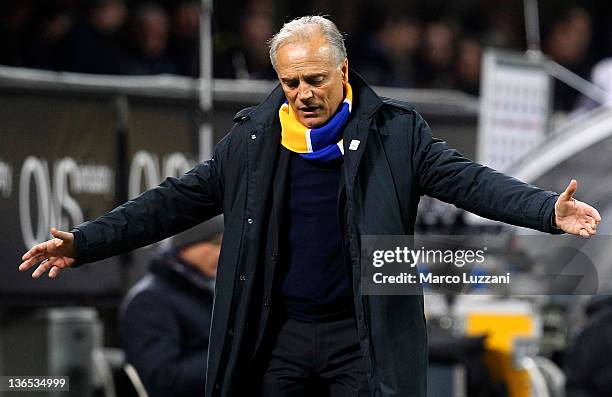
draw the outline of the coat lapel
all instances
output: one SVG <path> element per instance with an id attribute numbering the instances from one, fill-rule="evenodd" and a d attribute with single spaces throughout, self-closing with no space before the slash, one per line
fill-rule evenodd
<path id="1" fill-rule="evenodd" d="M 382 100 L 378 96 L 365 82 L 357 73 L 352 70 L 350 72 L 351 80 L 351 84 L 356 94 L 354 97 L 354 105 L 355 113 L 351 118 L 345 129 L 343 142 L 346 179 L 348 182 L 348 186 L 352 186 L 355 179 L 364 154 L 370 130 L 370 124 L 374 114 L 382 104 Z"/>
<path id="2" fill-rule="evenodd" d="M 278 118 L 278 109 L 284 98 L 283 90 L 278 85 L 272 92 L 249 116 L 252 127 L 247 137 L 248 156 L 249 190 L 256 194 L 250 196 L 257 197 L 259 200 L 267 198 L 273 178 L 275 165 L 280 151 L 281 127 Z"/>
<path id="3" fill-rule="evenodd" d="M 280 149 L 280 124 L 276 124 L 260 129 L 256 129 L 249 133 L 248 141 L 249 181 L 250 188 L 254 188 L 257 192 L 256 197 L 265 197 L 271 185 L 274 173 L 274 169 Z"/>
<path id="4" fill-rule="evenodd" d="M 361 120 L 354 117 L 347 125 L 344 132 L 343 146 L 344 148 L 345 175 L 346 179 L 349 183 L 349 186 L 352 186 L 364 153 L 368 137 L 368 130 L 365 125 L 367 120 Z"/>

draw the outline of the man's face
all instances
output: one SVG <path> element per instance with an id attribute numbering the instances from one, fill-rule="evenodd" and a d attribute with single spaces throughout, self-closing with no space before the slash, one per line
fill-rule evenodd
<path id="1" fill-rule="evenodd" d="M 277 51 L 276 68 L 279 79 L 287 99 L 299 122 L 308 128 L 318 127 L 326 123 L 335 113 L 344 98 L 344 86 L 348 81 L 348 62 L 346 58 L 340 66 L 335 63 L 333 49 L 322 34 L 316 32 L 308 42 L 299 42 L 283 44 Z"/>

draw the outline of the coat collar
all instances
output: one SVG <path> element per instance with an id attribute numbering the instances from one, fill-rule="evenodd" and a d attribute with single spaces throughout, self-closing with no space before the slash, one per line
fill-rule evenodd
<path id="1" fill-rule="evenodd" d="M 354 102 L 356 103 L 355 110 L 355 117 L 361 119 L 366 119 L 372 117 L 377 110 L 383 105 L 383 101 L 365 81 L 359 74 L 352 69 L 349 69 L 349 78 L 354 91 Z"/>
<path id="2" fill-rule="evenodd" d="M 353 185 L 359 169 L 370 133 L 371 118 L 384 103 L 381 99 L 367 84 L 359 74 L 351 70 L 350 78 L 354 91 L 354 99 L 356 98 L 355 116 L 350 120 L 345 129 L 343 138 L 345 168 L 344 168 L 347 192 L 349 197 L 353 194 Z"/>

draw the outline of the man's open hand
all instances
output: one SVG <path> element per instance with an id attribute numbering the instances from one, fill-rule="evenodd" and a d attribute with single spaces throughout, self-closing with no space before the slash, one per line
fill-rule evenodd
<path id="1" fill-rule="evenodd" d="M 54 238 L 36 245 L 22 256 L 23 263 L 19 266 L 19 271 L 24 271 L 40 262 L 39 266 L 32 274 L 32 278 L 39 278 L 45 271 L 49 270 L 49 278 L 55 278 L 61 270 L 69 267 L 75 263 L 74 234 L 62 231 L 52 228 L 51 233 Z"/>
<path id="2" fill-rule="evenodd" d="M 596 234 L 596 229 L 601 220 L 601 216 L 596 209 L 585 203 L 574 199 L 573 196 L 577 189 L 577 180 L 572 180 L 569 184 L 566 189 L 559 197 L 555 205 L 555 223 L 558 228 L 568 233 L 579 235 L 586 238 Z"/>

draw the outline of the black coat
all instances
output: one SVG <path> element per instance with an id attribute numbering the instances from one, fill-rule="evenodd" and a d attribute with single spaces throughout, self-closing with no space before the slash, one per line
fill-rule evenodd
<path id="1" fill-rule="evenodd" d="M 347 231 L 344 241 L 348 258 L 359 339 L 366 366 L 372 396 L 426 396 L 427 354 L 425 324 L 422 296 L 362 296 L 360 282 L 360 235 L 413 235 L 419 197 L 425 193 L 485 217 L 551 233 L 551 219 L 557 195 L 526 184 L 468 160 L 441 141 L 433 138 L 429 127 L 411 104 L 395 100 L 380 98 L 353 72 L 350 78 L 354 93 L 354 107 L 344 132 L 344 170 L 346 205 L 343 218 Z M 160 185 L 93 222 L 74 228 L 78 263 L 96 260 L 161 239 L 224 212 L 225 230 L 218 271 L 208 364 L 206 396 L 242 396 L 238 388 L 245 386 L 244 375 L 250 365 L 244 354 L 249 348 L 254 325 L 249 322 L 249 313 L 265 312 L 275 305 L 268 295 L 261 299 L 255 294 L 262 280 L 262 272 L 274 258 L 265 251 L 270 202 L 273 196 L 272 181 L 280 145 L 279 105 L 285 100 L 281 88 L 277 87 L 261 104 L 237 113 L 233 129 L 215 148 L 213 159 L 200 164 L 179 179 L 169 178 Z M 348 150 L 352 140 L 361 141 L 356 150 Z"/>
<path id="2" fill-rule="evenodd" d="M 120 328 L 121 344 L 126 354 L 127 361 L 135 367 L 150 397 L 189 397 L 204 394 L 207 353 L 213 302 L 213 282 L 204 276 L 195 268 L 183 262 L 171 251 L 152 261 L 149 273 L 131 289 L 122 304 L 120 311 Z"/>

